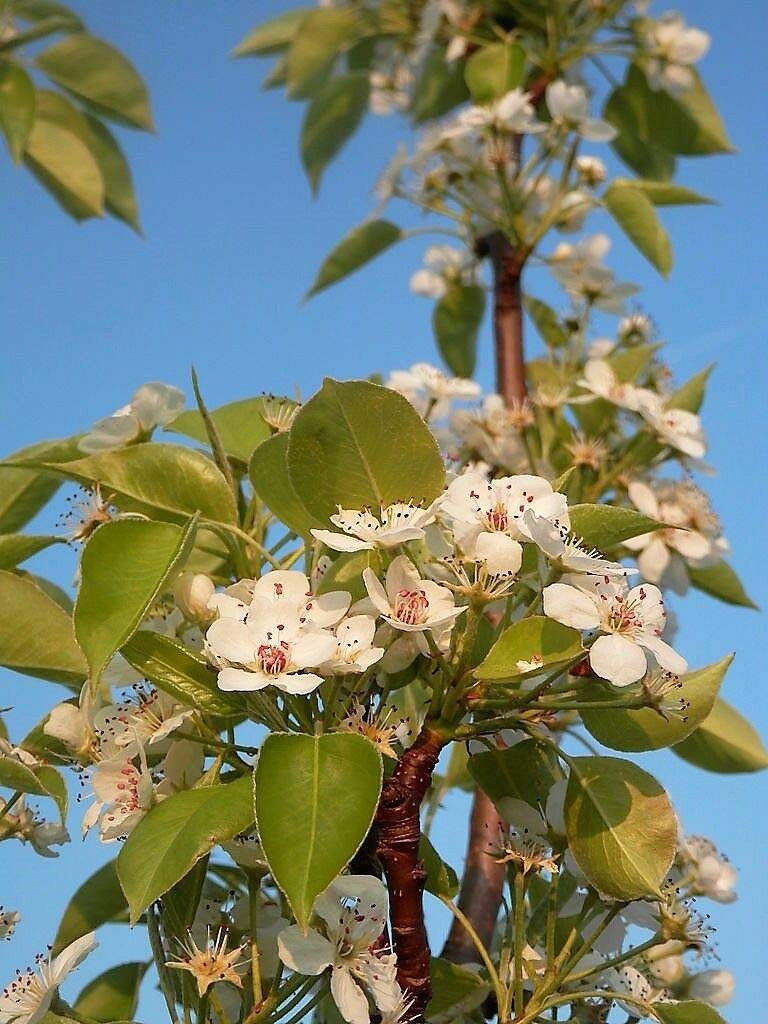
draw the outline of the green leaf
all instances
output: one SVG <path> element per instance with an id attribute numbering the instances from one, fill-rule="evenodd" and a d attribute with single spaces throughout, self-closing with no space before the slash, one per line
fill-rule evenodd
<path id="1" fill-rule="evenodd" d="M 465 79 L 474 103 L 479 104 L 489 103 L 502 97 L 507 93 L 523 84 L 526 58 L 524 50 L 518 44 L 509 42 L 498 42 L 478 49 L 467 60 L 465 70 Z"/>
<path id="2" fill-rule="evenodd" d="M 527 295 L 524 299 L 525 309 L 545 343 L 549 346 L 555 348 L 565 344 L 569 336 L 561 325 L 555 311 L 543 301 Z"/>
<path id="3" fill-rule="evenodd" d="M 235 57 L 252 56 L 264 56 L 282 51 L 290 45 L 294 38 L 300 25 L 312 8 L 299 8 L 282 13 L 264 22 L 251 31 L 238 45 L 233 52 Z"/>
<path id="4" fill-rule="evenodd" d="M 72 619 L 59 605 L 31 580 L 7 571 L 0 571 L 0 664 L 24 674 L 79 687 L 87 675 L 87 663 L 75 642 Z"/>
<path id="5" fill-rule="evenodd" d="M 100 526 L 85 546 L 81 561 L 81 585 L 75 605 L 74 620 L 76 638 L 88 661 L 92 683 L 96 685 L 104 669 L 114 655 L 132 636 L 181 568 L 192 546 L 197 520 L 193 517 L 183 529 L 172 524 L 130 519 L 117 520 Z"/>
<path id="6" fill-rule="evenodd" d="M 133 65 L 124 55 L 103 40 L 85 33 L 74 33 L 36 56 L 36 64 L 54 82 L 88 104 L 96 113 L 135 128 L 152 131 L 153 123 L 146 87 Z"/>
<path id="7" fill-rule="evenodd" d="M 433 328 L 438 348 L 444 361 L 454 375 L 469 378 L 474 372 L 476 361 L 477 338 L 485 310 L 485 293 L 480 286 L 452 283 L 434 308 L 433 319 Z"/>
<path id="8" fill-rule="evenodd" d="M 339 555 L 324 573 L 317 588 L 317 593 L 322 594 L 341 590 L 350 593 L 353 602 L 367 598 L 367 592 L 362 577 L 363 571 L 370 566 L 377 575 L 381 572 L 381 561 L 377 551 L 363 550 L 362 551 L 345 553 Z"/>
<path id="9" fill-rule="evenodd" d="M 654 1014 L 662 1024 L 726 1024 L 723 1017 L 712 1007 L 708 1004 L 700 1001 L 687 1001 L 665 1001 L 654 1004 Z"/>
<path id="10" fill-rule="evenodd" d="M 292 43 L 287 55 L 287 92 L 290 99 L 309 99 L 339 54 L 359 36 L 360 28 L 357 14 L 349 8 L 328 7 L 312 10 L 302 19 L 293 36 Z"/>
<path id="11" fill-rule="evenodd" d="M 96 977 L 83 988 L 74 1004 L 73 1009 L 79 1014 L 101 1024 L 108 1024 L 115 1021 L 132 1019 L 138 1005 L 139 989 L 143 978 L 149 966 L 149 962 L 129 962 L 112 967 Z"/>
<path id="12" fill-rule="evenodd" d="M 571 851 L 577 863 L 593 886 L 600 892 L 620 900 L 630 900 L 654 894 L 658 891 L 673 861 L 677 844 L 678 824 L 673 808 L 665 791 L 653 777 L 629 761 L 611 757 L 579 757 L 570 759 L 570 774 L 565 803 L 565 825 Z"/>
<path id="13" fill-rule="evenodd" d="M 83 29 L 83 22 L 66 6 L 53 0 L 14 0 L 13 7 L 14 16 L 30 21 L 36 22 L 57 18 L 61 24 L 61 31 L 78 31 Z"/>
<path id="14" fill-rule="evenodd" d="M 734 657 L 730 655 L 718 662 L 685 675 L 681 678 L 682 689 L 674 693 L 689 704 L 684 718 L 676 716 L 665 719 L 652 708 L 624 709 L 586 709 L 581 712 L 582 721 L 589 732 L 604 746 L 621 751 L 639 751 L 654 750 L 674 745 L 692 733 L 703 720 L 710 714 L 725 675 Z"/>
<path id="15" fill-rule="evenodd" d="M 444 467 L 436 441 L 418 413 L 402 395 L 381 386 L 364 381 L 340 382 L 327 377 L 321 390 L 301 408 L 290 431 L 288 449 L 288 469 L 296 494 L 312 515 L 325 522 L 340 504 L 347 508 L 378 507 L 405 500 L 430 502 L 442 492 L 444 485 Z"/>
<path id="16" fill-rule="evenodd" d="M 0 532 L 7 534 L 14 533 L 24 527 L 50 499 L 60 487 L 61 481 L 50 474 L 31 469 L 16 468 L 0 463 Z M 18 451 L 7 457 L 9 461 L 30 457 L 36 452 L 44 448 L 44 445 L 34 445 Z"/>
<path id="17" fill-rule="evenodd" d="M 708 205 L 715 204 L 715 200 L 673 182 L 665 182 L 649 180 L 616 178 L 612 184 L 621 187 L 632 187 L 641 191 L 655 205 Z"/>
<path id="18" fill-rule="evenodd" d="M 187 448 L 168 444 L 144 443 L 100 453 L 63 463 L 43 463 L 44 467 L 88 486 L 98 481 L 105 495 L 112 496 L 121 509 L 153 515 L 176 522 L 183 522 L 196 512 L 215 522 L 234 524 L 238 520 L 232 494 L 222 474 L 209 458 Z"/>
<path id="19" fill-rule="evenodd" d="M 654 131 L 659 144 L 673 153 L 689 156 L 695 156 L 735 152 L 723 123 L 697 72 L 691 68 L 695 84 L 684 92 L 674 96 L 662 90 L 654 91 L 645 84 L 645 92 L 637 85 L 647 104 Z M 628 80 L 636 82 L 639 77 L 645 78 L 632 66 L 628 73 Z"/>
<path id="20" fill-rule="evenodd" d="M 116 859 L 106 863 L 85 881 L 75 892 L 65 910 L 54 941 L 53 953 L 57 953 L 80 937 L 96 929 L 105 923 L 117 920 L 127 920 L 125 899 L 117 876 Z"/>
<path id="21" fill-rule="evenodd" d="M 662 275 L 667 276 L 672 266 L 672 250 L 669 238 L 657 216 L 652 202 L 643 191 L 631 185 L 618 184 L 614 181 L 604 194 L 603 199 L 607 208 L 617 223 L 642 254 L 659 270 Z"/>
<path id="22" fill-rule="evenodd" d="M 709 771 L 725 774 L 756 772 L 768 767 L 768 754 L 759 735 L 750 723 L 734 708 L 719 696 L 710 714 L 690 736 L 672 748 L 674 752 L 691 764 Z"/>
<path id="23" fill-rule="evenodd" d="M 370 91 L 369 77 L 364 71 L 335 76 L 321 86 L 308 106 L 302 126 L 300 146 L 302 161 L 313 191 L 317 192 L 323 171 L 355 132 L 367 110 Z"/>
<path id="24" fill-rule="evenodd" d="M 416 124 L 442 116 L 469 98 L 469 92 L 464 77 L 463 61 L 446 62 L 443 47 L 433 47 L 429 52 L 422 66 L 422 70 L 415 88 L 411 110 L 412 117 Z"/>
<path id="25" fill-rule="evenodd" d="M 422 863 L 427 876 L 425 882 L 425 889 L 434 895 L 452 898 L 457 894 L 459 887 L 458 877 L 454 869 L 443 860 L 427 836 L 422 833 L 419 845 L 418 856 Z"/>
<path id="26" fill-rule="evenodd" d="M 255 448 L 271 436 L 271 430 L 263 418 L 264 398 L 256 397 L 241 400 L 226 404 L 210 412 L 220 436 L 226 454 L 246 464 Z M 189 410 L 182 413 L 164 429 L 185 435 L 208 445 L 209 440 L 201 414 L 196 410 Z"/>
<path id="27" fill-rule="evenodd" d="M 60 775 L 53 769 L 46 766 L 39 768 L 32 768 L 10 756 L 0 755 L 0 786 L 23 793 L 47 797 L 60 801 L 63 783 Z"/>
<path id="28" fill-rule="evenodd" d="M 205 659 L 170 637 L 146 630 L 139 630 L 121 649 L 121 654 L 132 667 L 157 687 L 183 703 L 206 713 L 226 717 L 242 715 L 245 709 L 243 699 L 237 693 L 226 693 L 218 689 L 216 673 L 209 669 Z"/>
<path id="29" fill-rule="evenodd" d="M 208 853 L 215 845 L 249 829 L 253 823 L 252 782 L 250 775 L 245 775 L 228 784 L 215 785 L 177 793 L 153 807 L 130 834 L 117 859 L 118 876 L 129 905 L 131 924 L 135 924 L 143 911 L 184 876 L 200 858 Z"/>
<path id="30" fill-rule="evenodd" d="M 29 135 L 25 151 L 25 162 L 32 172 L 62 207 L 76 219 L 81 220 L 96 216 L 102 216 L 104 207 L 104 184 L 98 163 L 89 148 L 70 130 L 38 116 Z"/>
<path id="31" fill-rule="evenodd" d="M 320 528 L 324 523 L 309 513 L 296 492 L 288 471 L 288 456 L 289 434 L 284 432 L 276 434 L 263 443 L 254 451 L 249 464 L 249 477 L 256 493 L 276 517 L 290 530 L 301 536 L 307 536 L 311 528 Z"/>
<path id="32" fill-rule="evenodd" d="M 123 221 L 141 235 L 141 228 L 137 200 L 134 189 L 130 167 L 116 139 L 102 121 L 90 114 L 84 114 L 89 134 L 89 147 L 97 162 L 103 179 L 105 208 L 115 217 Z"/>
<path id="33" fill-rule="evenodd" d="M 572 533 L 580 538 L 588 545 L 606 551 L 631 538 L 663 528 L 665 525 L 634 510 L 617 506 L 578 504 L 569 509 Z"/>
<path id="34" fill-rule="evenodd" d="M 0 126 L 5 136 L 13 160 L 18 164 L 21 160 L 22 154 L 34 122 L 36 101 L 34 86 L 28 74 L 19 65 L 12 63 L 0 62 Z"/>
<path id="35" fill-rule="evenodd" d="M 612 147 L 626 164 L 644 179 L 667 181 L 673 177 L 675 168 L 675 157 L 659 144 L 654 135 L 651 115 L 644 100 L 644 94 L 625 83 L 612 91 L 607 100 L 603 114 L 606 120 L 618 129 L 619 134 L 612 143 Z"/>
<path id="36" fill-rule="evenodd" d="M 402 239 L 403 233 L 399 227 L 386 220 L 375 220 L 363 223 L 349 232 L 324 260 L 313 283 L 306 296 L 308 298 L 316 294 L 359 269 L 398 241 Z"/>
<path id="37" fill-rule="evenodd" d="M 62 538 L 51 536 L 43 536 L 19 534 L 0 534 L 0 569 L 7 569 L 14 568 L 22 562 L 39 552 L 54 544 L 62 542 Z"/>
<path id="38" fill-rule="evenodd" d="M 618 380 L 626 383 L 635 381 L 648 366 L 654 354 L 660 348 L 656 343 L 646 345 L 636 345 L 629 348 L 609 355 L 606 360 L 613 370 Z"/>
<path id="39" fill-rule="evenodd" d="M 672 395 L 667 401 L 667 407 L 681 409 L 696 413 L 700 410 L 704 400 L 707 381 L 716 364 L 712 364 L 692 377 L 676 391 Z"/>
<path id="40" fill-rule="evenodd" d="M 432 958 L 430 965 L 430 974 L 432 995 L 425 1011 L 426 1020 L 444 1022 L 468 1015 L 482 1003 L 490 991 L 489 985 L 478 972 L 452 963 L 440 958 Z"/>
<path id="41" fill-rule="evenodd" d="M 541 670 L 574 661 L 583 651 L 580 632 L 544 616 L 529 616 L 507 627 L 496 642 L 485 659 L 474 671 L 476 677 L 483 680 L 518 680 L 526 673 L 517 666 L 520 661 L 528 662 L 541 659 Z"/>
<path id="42" fill-rule="evenodd" d="M 561 778 L 555 754 L 548 746 L 539 743 L 534 739 L 528 739 L 507 748 L 484 751 L 470 756 L 468 762 L 468 770 L 475 782 L 496 804 L 509 798 L 522 800 L 534 806 L 545 805 L 548 794 L 553 784 Z"/>
<path id="43" fill-rule="evenodd" d="M 688 566 L 688 573 L 691 584 L 697 589 L 729 604 L 758 610 L 758 606 L 754 603 L 745 590 L 738 576 L 730 565 L 722 559 L 713 564 L 703 567 Z"/>
<path id="44" fill-rule="evenodd" d="M 317 736 L 273 733 L 267 737 L 260 751 L 254 782 L 256 820 L 264 852 L 273 877 L 286 896 L 299 924 L 306 929 L 316 896 L 331 883 L 355 855 L 371 826 L 381 790 L 382 774 L 382 756 L 366 738 L 352 734 L 328 733 Z"/>

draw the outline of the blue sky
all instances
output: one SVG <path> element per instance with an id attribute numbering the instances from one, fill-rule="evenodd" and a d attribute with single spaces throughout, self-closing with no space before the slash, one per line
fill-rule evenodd
<path id="1" fill-rule="evenodd" d="M 318 200 L 313 202 L 299 164 L 296 142 L 302 109 L 260 89 L 261 63 L 229 60 L 226 54 L 254 23 L 288 5 L 282 2 L 110 3 L 82 0 L 77 7 L 91 29 L 126 51 L 149 80 L 158 135 L 122 134 L 140 194 L 144 240 L 113 220 L 77 226 L 66 218 L 28 175 L 0 158 L 0 215 L 6 239 L 0 289 L 0 336 L 4 339 L 0 407 L 3 452 L 42 438 L 72 434 L 126 401 L 137 385 L 153 378 L 188 387 L 189 364 L 194 361 L 209 405 L 267 391 L 311 393 L 325 374 L 350 378 L 434 358 L 429 326 L 430 304 L 408 294 L 407 279 L 420 261 L 423 240 L 400 246 L 355 278 L 304 306 L 299 302 L 324 254 L 369 210 L 368 188 L 404 128 L 398 121 L 373 119 L 327 175 Z M 766 432 L 763 238 L 766 227 L 766 19 L 760 4 L 725 5 L 716 0 L 689 0 L 678 5 L 691 21 L 713 33 L 714 45 L 702 68 L 738 148 L 737 156 L 681 162 L 679 180 L 719 200 L 721 205 L 664 212 L 675 245 L 676 267 L 665 282 L 628 246 L 617 241 L 611 260 L 620 277 L 643 285 L 641 300 L 670 344 L 665 356 L 681 381 L 713 360 L 718 364 L 704 411 L 717 478 L 706 482 L 733 546 L 733 560 L 753 598 L 765 607 L 763 511 L 766 503 L 762 442 Z M 764 826 L 765 777 L 704 775 L 666 752 L 643 759 L 670 790 L 687 830 L 712 835 L 741 869 L 741 902 L 715 911 L 722 961 L 738 971 L 737 995 L 727 1014 L 730 1024 L 746 1024 L 764 998 L 761 955 L 768 909 L 764 878 Z M 104 859 L 105 850 L 75 840 L 55 863 L 6 842 L 0 849 L 0 903 L 20 907 L 25 918 L 13 943 L 0 947 L 0 982 L 50 940 L 69 892 Z M 764 622 L 759 615 L 694 595 L 680 604 L 680 647 L 694 667 L 710 663 L 733 648 L 739 652 L 723 692 L 768 735 L 764 681 Z M 15 703 L 10 725 L 19 736 L 62 694 L 51 684 L 0 673 L 0 705 Z M 83 982 L 96 970 L 143 954 L 141 941 L 123 929 L 106 929 L 102 947 L 81 972 Z M 436 844 L 456 864 L 463 854 L 463 840 L 451 821 L 462 805 L 458 799 L 436 827 Z M 74 567 L 59 554 L 39 557 L 37 570 L 67 583 Z M 491 384 L 490 337 L 486 327 L 478 375 Z M 149 990 L 139 1019 L 156 1019 L 156 1000 Z"/>

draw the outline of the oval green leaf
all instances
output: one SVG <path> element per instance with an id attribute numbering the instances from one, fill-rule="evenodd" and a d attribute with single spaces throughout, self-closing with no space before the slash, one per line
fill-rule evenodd
<path id="1" fill-rule="evenodd" d="M 116 859 L 106 863 L 85 881 L 75 892 L 65 910 L 54 941 L 53 952 L 57 953 L 80 937 L 108 922 L 119 920 L 127 921 L 127 910 L 126 901 L 117 876 Z"/>
<path id="2" fill-rule="evenodd" d="M 67 612 L 30 579 L 5 571 L 0 571 L 0 664 L 21 673 L 78 687 L 85 679 L 88 669 L 86 661 L 75 641 L 72 619 Z"/>
<path id="3" fill-rule="evenodd" d="M 168 523 L 123 519 L 103 524 L 93 535 L 84 549 L 81 561 L 81 583 L 74 611 L 75 638 L 87 658 L 94 685 L 115 653 L 127 642 L 156 603 L 165 588 L 182 567 L 192 545 L 197 522 L 194 517 L 184 529 Z"/>
<path id="4" fill-rule="evenodd" d="M 726 1024 L 723 1017 L 710 1005 L 700 1001 L 683 1001 L 679 1002 L 669 1001 L 663 1001 L 654 1004 L 654 1014 L 662 1024 Z"/>
<path id="5" fill-rule="evenodd" d="M 302 126 L 300 146 L 302 161 L 313 191 L 317 192 L 323 172 L 356 130 L 367 110 L 370 91 L 370 82 L 367 73 L 356 72 L 335 76 L 319 88 L 307 109 Z"/>
<path id="6" fill-rule="evenodd" d="M 706 770 L 724 774 L 756 772 L 768 767 L 768 753 L 754 727 L 733 707 L 721 698 L 717 698 L 710 714 L 693 733 L 682 742 L 673 747 L 673 751 L 686 761 Z"/>
<path id="7" fill-rule="evenodd" d="M 444 361 L 454 375 L 469 378 L 474 373 L 476 361 L 477 338 L 483 319 L 485 308 L 485 291 L 477 285 L 466 285 L 455 283 L 449 286 L 445 294 L 435 306 L 433 316 L 433 328 L 438 348 Z"/>
<path id="8" fill-rule="evenodd" d="M 398 226 L 386 220 L 380 219 L 364 223 L 351 230 L 328 255 L 321 265 L 316 278 L 305 297 L 309 298 L 359 269 L 402 238 L 404 233 Z"/>
<path id="9" fill-rule="evenodd" d="M 643 191 L 631 185 L 618 184 L 614 181 L 603 196 L 606 206 L 616 222 L 638 249 L 660 272 L 663 276 L 667 276 L 672 266 L 672 252 L 670 240 L 657 215 L 653 203 Z"/>
<path id="10" fill-rule="evenodd" d="M 571 771 L 565 799 L 565 825 L 571 851 L 576 861 L 590 882 L 599 892 L 621 900 L 631 900 L 657 893 L 671 865 L 677 846 L 678 822 L 668 796 L 656 779 L 629 761 L 611 757 L 579 757 L 570 760 Z"/>
<path id="11" fill-rule="evenodd" d="M 288 96 L 292 99 L 304 99 L 309 98 L 340 52 L 356 38 L 359 32 L 358 17 L 353 9 L 338 7 L 312 9 L 302 20 L 293 36 L 287 59 L 286 71 Z"/>
<path id="12" fill-rule="evenodd" d="M 54 544 L 62 542 L 62 538 L 54 536 L 42 536 L 19 534 L 0 534 L 0 569 L 7 569 L 15 567 L 35 554 Z"/>
<path id="13" fill-rule="evenodd" d="M 289 437 L 288 433 L 278 433 L 262 443 L 253 453 L 249 465 L 249 477 L 256 493 L 276 517 L 290 530 L 300 536 L 307 536 L 311 528 L 322 528 L 324 522 L 316 518 L 307 510 L 296 492 L 288 471 L 288 453 Z"/>
<path id="14" fill-rule="evenodd" d="M 249 774 L 230 783 L 200 788 L 177 793 L 153 807 L 130 834 L 117 859 L 118 876 L 129 906 L 131 924 L 135 924 L 145 909 L 186 875 L 199 858 L 207 854 L 215 845 L 249 829 L 253 823 L 252 782 Z"/>
<path id="15" fill-rule="evenodd" d="M 758 608 L 746 592 L 738 576 L 731 566 L 723 559 L 711 565 L 703 567 L 688 566 L 688 573 L 691 584 L 697 589 L 724 602 L 741 607 Z"/>
<path id="16" fill-rule="evenodd" d="M 632 509 L 606 505 L 580 504 L 569 508 L 572 533 L 583 540 L 586 544 L 604 551 L 611 549 L 627 539 L 663 528 L 664 524 L 646 516 Z"/>
<path id="17" fill-rule="evenodd" d="M 437 442 L 415 409 L 402 395 L 381 386 L 364 381 L 341 382 L 328 378 L 320 391 L 301 408 L 292 426 L 288 448 L 288 469 L 296 493 L 311 514 L 325 523 L 339 504 L 347 508 L 377 507 L 408 500 L 430 502 L 443 491 L 445 474 Z"/>
<path id="18" fill-rule="evenodd" d="M 585 710 L 581 712 L 582 721 L 590 734 L 606 747 L 626 752 L 654 750 L 674 745 L 689 736 L 710 713 L 725 675 L 735 655 L 729 655 L 718 662 L 685 675 L 681 680 L 682 688 L 675 694 L 689 703 L 684 718 L 675 716 L 666 719 L 651 708 L 627 709 Z"/>
<path id="19" fill-rule="evenodd" d="M 137 1009 L 140 985 L 149 966 L 149 962 L 129 962 L 112 967 L 100 974 L 86 985 L 76 999 L 73 1008 L 79 1015 L 99 1024 L 111 1024 L 111 1022 L 131 1020 Z"/>
<path id="20" fill-rule="evenodd" d="M 278 52 L 287 48 L 292 41 L 302 21 L 312 9 L 308 8 L 299 8 L 282 13 L 264 22 L 251 31 L 238 45 L 234 51 L 234 56 L 263 56 Z"/>
<path id="21" fill-rule="evenodd" d="M 28 74 L 18 64 L 2 62 L 0 66 L 0 126 L 5 136 L 12 157 L 16 164 L 20 162 L 27 139 L 34 123 L 36 100 L 34 86 Z"/>
<path id="22" fill-rule="evenodd" d="M 153 130 L 153 123 L 146 87 L 133 65 L 125 56 L 105 41 L 85 33 L 74 33 L 40 53 L 35 62 L 52 81 L 87 103 L 98 113 L 116 121 L 142 130 Z"/>
<path id="23" fill-rule="evenodd" d="M 543 616 L 531 616 L 509 626 L 500 636 L 484 660 L 474 671 L 477 678 L 484 680 L 518 680 L 527 673 L 519 667 L 518 662 L 540 661 L 542 670 L 572 661 L 583 652 L 580 632 Z"/>
<path id="24" fill-rule="evenodd" d="M 382 756 L 366 738 L 350 734 L 336 733 L 317 736 L 275 733 L 267 737 L 260 752 L 254 780 L 255 813 L 260 839 L 273 877 L 286 896 L 299 924 L 306 929 L 316 896 L 331 883 L 355 855 L 371 826 L 381 790 L 382 774 Z"/>
<path id="25" fill-rule="evenodd" d="M 547 795 L 553 784 L 561 778 L 556 757 L 551 748 L 532 739 L 527 739 L 508 748 L 484 751 L 469 757 L 468 764 L 469 773 L 480 788 L 496 803 L 510 798 L 524 801 L 535 807 L 546 804 Z"/>
<path id="26" fill-rule="evenodd" d="M 101 453 L 63 463 L 45 463 L 44 467 L 89 486 L 96 482 L 100 483 L 105 496 L 114 496 L 115 503 L 125 510 L 136 511 L 177 522 L 185 522 L 195 511 L 211 521 L 233 524 L 238 520 L 232 494 L 222 474 L 209 458 L 190 449 L 170 444 L 145 443 Z"/>
<path id="27" fill-rule="evenodd" d="M 526 61 L 525 52 L 519 44 L 508 42 L 499 42 L 477 49 L 467 60 L 465 70 L 465 79 L 473 100 L 477 104 L 484 104 L 501 98 L 508 92 L 522 85 Z"/>

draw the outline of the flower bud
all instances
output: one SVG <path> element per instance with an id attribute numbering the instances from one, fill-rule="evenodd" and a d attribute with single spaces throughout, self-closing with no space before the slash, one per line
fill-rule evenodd
<path id="1" fill-rule="evenodd" d="M 174 587 L 174 594 L 177 605 L 186 618 L 198 621 L 207 621 L 212 617 L 206 605 L 215 592 L 214 582 L 207 575 L 200 573 L 184 573 L 179 578 Z"/>

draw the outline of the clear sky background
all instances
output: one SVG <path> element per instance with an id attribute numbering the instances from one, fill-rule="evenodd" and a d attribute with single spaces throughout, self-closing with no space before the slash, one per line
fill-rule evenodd
<path id="1" fill-rule="evenodd" d="M 297 139 L 302 108 L 260 88 L 262 62 L 229 60 L 227 54 L 253 24 L 288 6 L 281 0 L 198 0 L 187 2 L 79 0 L 76 6 L 90 28 L 128 53 L 149 82 L 158 135 L 121 134 L 135 174 L 146 238 L 140 239 L 114 220 L 74 225 L 27 174 L 0 158 L 0 222 L 3 226 L 0 322 L 3 356 L 0 378 L 0 446 L 4 452 L 46 437 L 71 435 L 125 402 L 137 385 L 152 379 L 180 384 L 189 393 L 189 366 L 194 360 L 209 406 L 264 391 L 312 393 L 325 373 L 347 379 L 435 358 L 429 325 L 431 304 L 408 294 L 408 276 L 420 263 L 423 239 L 397 248 L 359 275 L 304 306 L 299 302 L 324 254 L 369 211 L 368 187 L 405 129 L 401 121 L 372 119 L 329 173 L 317 201 L 312 200 L 298 160 Z M 736 156 L 681 162 L 678 180 L 720 200 L 720 206 L 664 211 L 675 244 L 676 266 L 666 283 L 628 246 L 617 241 L 611 260 L 620 278 L 642 284 L 641 301 L 669 343 L 665 356 L 681 381 L 712 361 L 718 361 L 704 412 L 717 477 L 706 483 L 732 543 L 734 563 L 754 599 L 765 607 L 765 438 L 768 428 L 765 343 L 766 117 L 765 9 L 757 0 L 726 5 L 717 0 L 681 0 L 682 13 L 715 37 L 702 69 L 739 149 Z M 768 913 L 765 878 L 767 776 L 715 776 L 697 771 L 663 751 L 642 760 L 669 788 L 687 830 L 713 836 L 741 869 L 740 902 L 713 910 L 723 964 L 738 972 L 737 996 L 725 1014 L 732 1024 L 747 1024 L 765 1003 L 764 960 Z M 70 824 L 75 839 L 56 863 L 9 842 L 0 845 L 0 903 L 21 909 L 24 919 L 12 943 L 0 946 L 0 984 L 52 938 L 70 892 L 111 853 L 93 838 L 80 845 L 76 810 Z M 695 594 L 675 606 L 680 613 L 679 648 L 694 666 L 706 665 L 734 648 L 739 652 L 723 691 L 768 736 L 764 619 Z M 0 705 L 15 704 L 9 723 L 17 738 L 66 692 L 52 684 L 0 672 Z M 114 926 L 104 930 L 102 944 L 65 995 L 103 968 L 145 953 L 141 937 Z M 460 798 L 450 804 L 434 832 L 440 852 L 458 866 L 463 851 Z M 68 583 L 75 563 L 58 552 L 38 557 L 35 570 Z M 161 1020 L 158 998 L 148 985 L 138 1020 Z M 490 334 L 486 326 L 478 375 L 491 386 Z"/>

